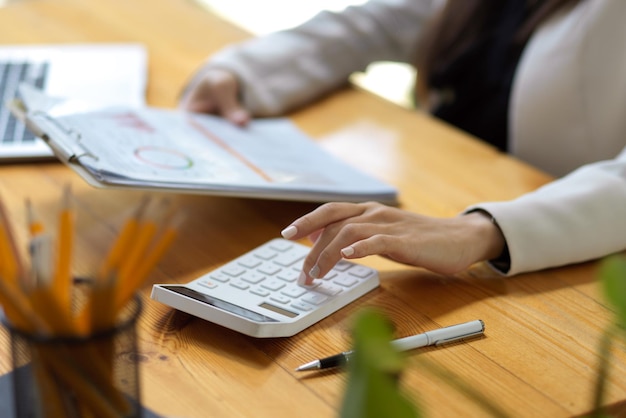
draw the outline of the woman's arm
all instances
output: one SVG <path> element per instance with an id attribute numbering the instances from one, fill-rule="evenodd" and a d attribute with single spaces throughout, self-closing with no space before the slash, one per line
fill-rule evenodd
<path id="1" fill-rule="evenodd" d="M 269 116 L 282 114 L 294 108 L 305 104 L 345 84 L 353 72 L 364 70 L 370 63 L 381 60 L 408 61 L 412 60 L 418 35 L 424 24 L 432 15 L 439 2 L 431 0 L 372 0 L 360 6 L 352 6 L 340 13 L 322 12 L 307 22 L 295 28 L 270 34 L 228 47 L 209 58 L 190 83 L 184 96 L 188 97 L 203 83 L 206 75 L 213 69 L 225 70 L 235 76 L 238 87 L 237 91 L 245 109 L 256 116 Z"/>
<path id="2" fill-rule="evenodd" d="M 487 203 L 472 206 L 461 216 L 453 218 L 433 218 L 374 203 L 355 204 L 345 203 L 333 203 L 327 204 L 296 220 L 281 232 L 286 239 L 298 239 L 308 236 L 315 242 L 304 263 L 301 283 L 310 284 L 313 278 L 323 277 L 340 258 L 358 258 L 375 254 L 385 256 L 399 262 L 426 268 L 436 272 L 448 274 L 462 270 L 476 262 L 497 259 L 508 245 L 510 265 L 500 271 L 510 275 L 593 259 L 626 249 L 626 148 L 616 159 L 587 165 L 560 179 L 512 201 Z"/>
<path id="3" fill-rule="evenodd" d="M 485 203 L 474 206 L 468 210 L 481 209 L 491 214 L 498 223 L 507 242 L 510 258 L 510 267 L 501 271 L 509 275 L 590 260 L 626 249 L 626 147 L 616 159 L 587 165 L 531 193 L 526 194 L 512 201 Z"/>

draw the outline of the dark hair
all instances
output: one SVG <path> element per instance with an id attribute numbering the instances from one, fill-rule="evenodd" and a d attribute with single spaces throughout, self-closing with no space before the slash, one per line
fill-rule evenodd
<path id="1" fill-rule="evenodd" d="M 427 95 L 427 83 L 429 75 L 434 69 L 442 67 L 453 60 L 475 41 L 484 29 L 485 23 L 489 9 L 499 4 L 503 0 L 447 0 L 439 15 L 425 28 L 419 43 L 415 63 L 419 73 L 418 82 L 416 86 L 417 93 L 423 100 Z M 529 15 L 515 36 L 515 42 L 521 44 L 525 43 L 536 28 L 543 22 L 555 13 L 568 7 L 572 7 L 581 0 L 527 0 Z"/>

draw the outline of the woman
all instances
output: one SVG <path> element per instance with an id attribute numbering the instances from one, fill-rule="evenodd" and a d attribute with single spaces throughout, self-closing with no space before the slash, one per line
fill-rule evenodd
<path id="1" fill-rule="evenodd" d="M 444 1 L 410 0 L 375 0 L 339 13 L 324 12 L 299 27 L 232 46 L 211 57 L 189 84 L 181 104 L 189 110 L 217 113 L 243 126 L 251 116 L 278 115 L 304 105 L 346 84 L 349 75 L 380 59 L 417 63 L 419 95 L 433 114 L 558 177 L 585 166 L 539 190 L 512 201 L 476 205 L 453 219 L 434 219 L 375 204 L 328 204 L 295 221 L 282 234 L 294 240 L 311 234 L 317 240 L 304 264 L 303 283 L 324 275 L 340 257 L 357 258 L 372 254 L 386 255 L 398 261 L 445 273 L 457 272 L 478 261 L 489 260 L 504 273 L 511 274 L 587 260 L 626 248 L 626 152 L 613 159 L 626 144 L 626 57 L 625 1 L 617 0 L 452 0 Z"/>

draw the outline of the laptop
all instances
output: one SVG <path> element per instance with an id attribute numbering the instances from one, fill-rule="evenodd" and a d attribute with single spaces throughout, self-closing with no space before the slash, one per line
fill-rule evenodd
<path id="1" fill-rule="evenodd" d="M 8 163 L 55 159 L 51 149 L 40 139 L 27 130 L 24 125 L 11 114 L 7 103 L 16 97 L 19 83 L 27 83 L 37 87 L 52 96 L 73 98 L 107 104 L 141 106 L 145 104 L 145 91 L 147 75 L 147 52 L 141 44 L 115 44 L 19 45 L 12 46 L 0 45 L 0 163 Z"/>

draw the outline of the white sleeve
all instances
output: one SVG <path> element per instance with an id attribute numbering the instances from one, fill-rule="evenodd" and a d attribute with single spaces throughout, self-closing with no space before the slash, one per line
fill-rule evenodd
<path id="1" fill-rule="evenodd" d="M 510 268 L 502 273 L 511 275 L 590 260 L 621 251 L 626 249 L 626 147 L 616 159 L 585 165 L 564 177 L 511 201 L 484 203 L 470 207 L 466 211 L 481 209 L 491 214 L 500 227 L 506 240 L 510 256 Z"/>
<path id="2" fill-rule="evenodd" d="M 281 114 L 310 102 L 346 83 L 351 73 L 365 69 L 370 63 L 381 60 L 410 62 L 413 58 L 419 33 L 425 20 L 429 19 L 439 2 L 435 0 L 372 0 L 360 6 L 352 6 L 339 13 L 323 11 L 307 22 L 295 28 L 274 33 L 227 47 L 209 58 L 192 80 L 191 85 L 196 82 L 208 68 L 217 67 L 228 69 L 236 74 L 240 82 L 243 103 L 255 116 L 272 116 Z"/>

